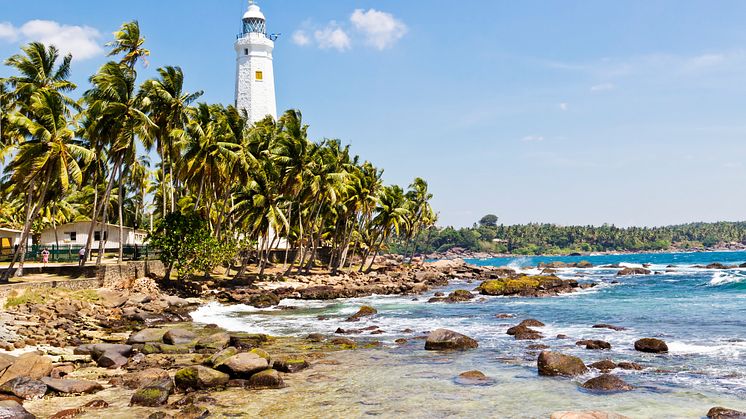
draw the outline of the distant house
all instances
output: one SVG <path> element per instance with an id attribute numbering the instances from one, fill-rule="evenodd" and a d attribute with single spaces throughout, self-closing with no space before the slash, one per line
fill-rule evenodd
<path id="1" fill-rule="evenodd" d="M 39 244 L 43 246 L 55 246 L 58 242 L 60 246 L 85 246 L 87 240 L 90 227 L 90 221 L 83 221 L 59 225 L 56 229 L 52 228 L 45 229 L 41 232 Z M 100 245 L 100 240 L 105 240 L 105 249 L 109 250 L 118 249 L 120 241 L 119 234 L 119 225 L 96 223 L 92 245 L 92 249 L 98 249 Z M 147 231 L 124 226 L 123 229 L 123 245 L 128 246 L 143 245 L 147 237 Z"/>
<path id="2" fill-rule="evenodd" d="M 18 230 L 11 229 L 5 228 L 0 228 L 0 255 L 6 255 L 14 252 L 15 246 L 19 244 L 22 236 L 22 231 Z M 29 236 L 28 244 L 31 245 L 31 237 Z"/>

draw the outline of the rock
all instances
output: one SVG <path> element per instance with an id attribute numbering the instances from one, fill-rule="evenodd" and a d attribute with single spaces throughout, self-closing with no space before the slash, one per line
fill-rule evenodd
<path id="1" fill-rule="evenodd" d="M 33 352 L 24 354 L 15 359 L 14 363 L 6 369 L 0 378 L 0 385 L 12 379 L 23 376 L 29 377 L 37 380 L 43 377 L 49 376 L 53 368 L 52 362 L 50 358 Z"/>
<path id="2" fill-rule="evenodd" d="M 82 407 L 88 409 L 101 409 L 108 408 L 110 404 L 105 401 L 100 399 L 96 399 L 89 402 L 83 405 Z"/>
<path id="3" fill-rule="evenodd" d="M 462 334 L 446 329 L 437 329 L 429 334 L 426 339 L 425 348 L 427 350 L 464 350 L 477 348 L 478 344 L 476 340 Z"/>
<path id="4" fill-rule="evenodd" d="M 170 306 L 168 307 L 175 307 L 179 308 L 181 307 L 185 307 L 189 305 L 189 302 L 185 299 L 181 298 L 177 296 L 172 296 L 168 295 L 164 297 L 164 301 Z"/>
<path id="5" fill-rule="evenodd" d="M 250 377 L 248 381 L 248 385 L 250 388 L 261 389 L 277 389 L 285 387 L 283 380 L 280 376 L 279 372 L 273 369 L 268 369 L 254 374 Z"/>
<path id="6" fill-rule="evenodd" d="M 455 303 L 459 302 L 468 301 L 474 298 L 474 295 L 470 291 L 466 290 L 455 290 L 448 295 L 445 299 L 446 302 L 451 303 Z"/>
<path id="7" fill-rule="evenodd" d="M 514 314 L 506 313 L 500 313 L 495 315 L 495 317 L 499 319 L 503 319 L 514 318 L 515 316 Z"/>
<path id="8" fill-rule="evenodd" d="M 634 345 L 635 350 L 642 352 L 651 353 L 664 353 L 668 352 L 668 348 L 665 342 L 659 339 L 651 338 L 644 338 L 636 341 Z"/>
<path id="9" fill-rule="evenodd" d="M 353 322 L 358 321 L 362 318 L 371 316 L 377 314 L 377 310 L 370 306 L 362 306 L 358 311 L 358 312 L 351 316 L 346 319 L 347 322 Z"/>
<path id="10" fill-rule="evenodd" d="M 167 403 L 170 393 L 168 389 L 156 386 L 149 387 L 144 387 L 137 390 L 132 396 L 130 401 L 130 405 L 144 406 L 149 407 L 156 407 L 164 405 Z"/>
<path id="11" fill-rule="evenodd" d="M 240 350 L 249 350 L 260 346 L 265 343 L 269 341 L 269 336 L 262 334 L 245 334 L 232 334 L 230 338 L 230 346 L 235 347 Z"/>
<path id="12" fill-rule="evenodd" d="M 17 377 L 1 385 L 0 386 L 0 393 L 10 394 L 25 400 L 41 399 L 47 393 L 47 385 L 41 381 L 28 377 L 24 376 L 22 377 Z"/>
<path id="13" fill-rule="evenodd" d="M 121 379 L 121 385 L 128 389 L 134 390 L 140 388 L 157 386 L 166 388 L 172 390 L 174 386 L 173 382 L 169 374 L 166 370 L 159 368 L 149 368 L 147 369 L 126 374 Z"/>
<path id="14" fill-rule="evenodd" d="M 563 411 L 559 412 L 555 412 L 551 414 L 550 419 L 631 419 L 626 416 L 610 412 L 596 411 Z"/>
<path id="15" fill-rule="evenodd" d="M 230 335 L 224 332 L 220 332 L 198 339 L 196 345 L 196 349 L 200 350 L 205 349 L 211 350 L 215 350 L 219 351 L 225 348 L 229 345 L 230 339 Z"/>
<path id="16" fill-rule="evenodd" d="M 628 391 L 632 390 L 635 388 L 621 379 L 611 374 L 602 374 L 583 383 L 581 387 L 589 390 L 605 392 Z"/>
<path id="17" fill-rule="evenodd" d="M 552 275 L 540 275 L 536 276 L 523 276 L 516 278 L 513 277 L 500 279 L 492 279 L 483 281 L 477 289 L 484 295 L 492 295 L 496 296 L 505 295 L 516 295 L 530 297 L 536 297 L 561 294 L 573 291 L 579 286 L 578 282 L 574 280 L 564 280 Z"/>
<path id="18" fill-rule="evenodd" d="M 99 297 L 98 303 L 109 309 L 120 307 L 126 303 L 129 297 L 128 295 L 121 291 L 114 290 L 108 289 L 101 289 L 96 291 Z"/>
<path id="19" fill-rule="evenodd" d="M 151 414 L 146 418 L 149 419 L 175 419 L 173 415 L 167 413 L 162 411 L 158 411 Z"/>
<path id="20" fill-rule="evenodd" d="M 254 348 L 249 352 L 255 354 L 267 360 L 268 363 L 271 364 L 271 357 L 269 353 L 263 349 L 259 348 Z"/>
<path id="21" fill-rule="evenodd" d="M 169 329 L 163 336 L 163 342 L 167 344 L 176 345 L 191 344 L 196 338 L 196 334 L 190 331 L 183 329 Z"/>
<path id="22" fill-rule="evenodd" d="M 161 342 L 166 331 L 164 329 L 152 328 L 148 328 L 135 332 L 133 332 L 127 340 L 127 344 L 133 345 L 134 344 L 141 344 L 157 342 Z"/>
<path id="23" fill-rule="evenodd" d="M 634 268 L 626 267 L 617 272 L 616 276 L 638 275 L 647 275 L 651 274 L 651 271 L 647 269 L 643 268 Z"/>
<path id="24" fill-rule="evenodd" d="M 234 347 L 229 347 L 218 352 L 211 356 L 208 362 L 214 368 L 216 368 L 229 358 L 237 354 L 238 353 L 238 349 Z"/>
<path id="25" fill-rule="evenodd" d="M 352 349 L 356 347 L 357 347 L 357 343 L 354 341 L 350 339 L 346 338 L 335 338 L 330 341 L 331 344 L 343 347 L 345 349 Z"/>
<path id="26" fill-rule="evenodd" d="M 707 413 L 707 418 L 712 419 L 746 419 L 746 412 L 738 411 L 722 407 L 712 407 Z"/>
<path id="27" fill-rule="evenodd" d="M 508 329 L 506 333 L 509 335 L 513 335 L 516 340 L 531 340 L 540 339 L 544 336 L 538 331 L 530 328 L 522 324 L 519 324 Z"/>
<path id="28" fill-rule="evenodd" d="M 305 369 L 310 366 L 306 360 L 302 359 L 283 359 L 279 360 L 275 360 L 272 366 L 275 370 L 286 373 L 295 373 Z"/>
<path id="29" fill-rule="evenodd" d="M 178 418 L 181 419 L 203 419 L 209 417 L 210 413 L 209 408 L 192 404 L 185 407 L 179 411 Z"/>
<path id="30" fill-rule="evenodd" d="M 636 363 L 632 362 L 619 362 L 617 365 L 618 368 L 626 370 L 642 370 L 643 368 L 642 366 Z"/>
<path id="31" fill-rule="evenodd" d="M 592 328 L 601 328 L 608 329 L 616 331 L 621 331 L 626 330 L 626 328 L 609 324 L 597 324 L 592 326 Z"/>
<path id="32" fill-rule="evenodd" d="M 611 344 L 605 341 L 599 340 L 582 340 L 575 343 L 579 346 L 584 346 L 588 349 L 593 350 L 611 350 Z"/>
<path id="33" fill-rule="evenodd" d="M 77 408 L 66 409 L 58 412 L 50 417 L 49 419 L 70 419 L 78 416 L 84 413 L 84 409 L 79 407 Z"/>
<path id="34" fill-rule="evenodd" d="M 588 369 L 580 358 L 556 352 L 544 351 L 539 354 L 537 361 L 538 371 L 539 375 L 546 376 L 575 376 L 587 373 Z"/>
<path id="35" fill-rule="evenodd" d="M 617 365 L 612 361 L 607 359 L 605 360 L 600 361 L 590 364 L 589 367 L 597 369 L 603 372 L 607 372 L 616 368 L 617 368 Z"/>
<path id="36" fill-rule="evenodd" d="M 550 346 L 543 344 L 532 344 L 527 346 L 527 349 L 532 350 L 542 350 L 549 349 L 550 347 Z"/>
<path id="37" fill-rule="evenodd" d="M 20 404 L 14 401 L 7 400 L 5 401 L 0 401 L 0 419 L 36 419 L 36 417 L 29 412 Z"/>
<path id="38" fill-rule="evenodd" d="M 101 367 L 114 369 L 123 367 L 128 363 L 128 358 L 121 355 L 121 354 L 114 352 L 105 352 L 99 356 L 96 360 L 97 365 Z"/>
<path id="39" fill-rule="evenodd" d="M 308 341 L 316 343 L 321 342 L 324 340 L 324 336 L 322 334 L 318 333 L 310 333 L 306 338 Z"/>
<path id="40" fill-rule="evenodd" d="M 457 383 L 464 385 L 482 385 L 487 384 L 492 382 L 492 380 L 480 371 L 476 370 L 473 370 L 460 373 L 456 380 Z"/>
<path id="41" fill-rule="evenodd" d="M 44 377 L 41 380 L 48 388 L 59 393 L 68 394 L 91 394 L 104 389 L 99 383 L 92 381 L 72 379 L 57 379 Z"/>
<path id="42" fill-rule="evenodd" d="M 220 386 L 225 386 L 228 382 L 230 378 L 228 374 L 206 367 L 197 365 L 181 369 L 176 373 L 174 378 L 176 387 L 182 390 L 191 389 L 199 390 L 202 389 L 207 389 Z"/>
<path id="43" fill-rule="evenodd" d="M 220 370 L 228 372 L 231 376 L 239 378 L 247 378 L 253 374 L 266 369 L 269 367 L 268 360 L 254 353 L 248 352 L 250 353 L 239 353 L 227 359 L 218 367 Z"/>
<path id="44" fill-rule="evenodd" d="M 535 319 L 528 319 L 521 321 L 518 326 L 533 327 L 543 327 L 546 325 L 543 323 Z"/>
<path id="45" fill-rule="evenodd" d="M 122 367 L 127 364 L 128 358 L 132 351 L 132 346 L 123 344 L 93 344 L 91 345 L 82 345 L 75 348 L 73 352 L 77 355 L 90 355 L 99 366 L 106 368 L 117 368 Z"/>

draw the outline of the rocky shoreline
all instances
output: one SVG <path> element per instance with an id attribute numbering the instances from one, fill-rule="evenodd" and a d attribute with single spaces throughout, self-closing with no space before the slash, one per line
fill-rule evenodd
<path id="1" fill-rule="evenodd" d="M 283 299 L 332 299 L 384 294 L 418 295 L 456 280 L 473 286 L 433 297 L 429 303 L 457 303 L 487 296 L 543 297 L 578 291 L 593 285 L 554 277 L 552 270 L 562 266 L 546 265 L 541 275 L 530 276 L 505 268 L 471 266 L 459 260 L 441 261 L 420 266 L 404 266 L 392 258 L 377 271 L 366 274 L 347 273 L 336 276 L 323 275 L 282 277 L 283 281 L 260 281 L 211 289 L 199 298 L 184 298 L 164 293 L 153 279 L 141 278 L 125 290 L 47 290 L 13 294 L 5 301 L 0 330 L 0 418 L 51 417 L 55 419 L 110 416 L 110 412 L 124 410 L 142 418 L 204 418 L 229 405 L 228 398 L 245 398 L 243 391 L 260 398 L 264 391 L 290 388 L 300 380 L 325 380 L 324 375 L 314 371 L 335 363 L 334 354 L 345 350 L 382 348 L 382 342 L 375 339 L 376 330 L 355 339 L 339 336 L 360 334 L 364 331 L 342 326 L 333 334 L 277 338 L 260 334 L 238 333 L 191 323 L 190 312 L 210 300 L 264 307 L 276 305 Z M 527 347 L 536 354 L 538 375 L 571 377 L 593 370 L 601 374 L 580 384 L 584 390 L 605 392 L 630 391 L 634 389 L 610 373 L 615 369 L 640 369 L 638 363 L 607 360 L 586 365 L 580 359 L 548 350 L 540 321 L 526 318 L 505 331 L 517 340 L 536 341 Z M 396 345 L 417 343 L 432 351 L 457 351 L 478 348 L 478 341 L 454 331 L 439 329 L 420 336 L 410 330 L 411 338 L 397 339 Z M 650 353 L 666 353 L 665 342 L 643 337 L 635 343 L 635 351 Z M 477 370 L 465 372 L 457 379 L 464 383 L 485 383 L 491 379 Z M 346 320 L 347 325 L 376 314 L 375 307 L 364 307 Z M 609 343 L 598 340 L 586 340 L 575 343 L 590 350 L 610 349 Z M 724 408 L 713 408 L 711 418 L 735 417 Z M 551 417 L 580 418 L 586 413 L 558 412 Z M 609 413 L 597 412 L 591 417 L 622 418 Z M 615 325 L 601 324 L 592 327 L 619 330 Z M 508 319 L 510 314 L 497 314 Z"/>

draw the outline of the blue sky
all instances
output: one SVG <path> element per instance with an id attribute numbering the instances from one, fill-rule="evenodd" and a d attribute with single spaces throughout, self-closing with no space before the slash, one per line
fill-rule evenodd
<path id="1" fill-rule="evenodd" d="M 258 2 L 267 17 L 270 32 L 282 33 L 275 50 L 278 109 L 301 108 L 313 138 L 339 138 L 352 145 L 354 152 L 384 168 L 386 182 L 407 185 L 416 175 L 428 179 L 442 224 L 469 225 L 487 213 L 496 213 L 504 223 L 547 222 L 570 224 L 662 225 L 686 221 L 745 220 L 746 126 L 746 2 L 736 1 L 561 1 L 333 1 L 267 0 Z M 9 57 L 27 40 L 42 39 L 64 44 L 77 55 L 72 77 L 84 91 L 88 76 L 105 61 L 103 45 L 122 22 L 138 18 L 152 55 L 140 76 L 149 78 L 160 65 L 180 65 L 185 71 L 189 90 L 205 90 L 203 101 L 233 103 L 235 59 L 232 45 L 247 1 L 241 0 L 128 1 L 124 2 L 0 0 L 0 56 Z M 3 66 L 0 77 L 10 74 Z"/>

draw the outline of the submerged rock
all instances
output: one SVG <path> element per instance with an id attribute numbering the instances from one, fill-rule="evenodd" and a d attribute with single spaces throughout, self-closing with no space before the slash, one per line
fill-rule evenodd
<path id="1" fill-rule="evenodd" d="M 642 370 L 643 368 L 642 366 L 636 363 L 632 362 L 619 362 L 617 365 L 618 368 L 626 370 Z"/>
<path id="2" fill-rule="evenodd" d="M 712 407 L 707 413 L 707 418 L 712 419 L 746 419 L 746 412 L 737 411 L 735 410 L 722 407 Z"/>
<path id="3" fill-rule="evenodd" d="M 462 350 L 473 349 L 478 347 L 477 341 L 465 335 L 446 329 L 437 329 L 429 334 L 426 340 L 425 347 L 426 350 Z"/>
<path id="4" fill-rule="evenodd" d="M 619 378 L 610 374 L 603 374 L 591 379 L 582 384 L 582 387 L 589 390 L 604 392 L 629 391 L 635 388 Z"/>
<path id="5" fill-rule="evenodd" d="M 660 339 L 650 338 L 644 338 L 636 341 L 634 345 L 635 350 L 642 352 L 651 353 L 664 353 L 668 352 L 668 348 L 666 343 Z"/>
<path id="6" fill-rule="evenodd" d="M 489 384 L 493 382 L 493 380 L 480 371 L 476 370 L 473 370 L 460 373 L 456 379 L 456 383 L 464 385 L 484 385 Z"/>
<path id="7" fill-rule="evenodd" d="M 369 317 L 373 315 L 377 314 L 377 310 L 370 306 L 363 306 L 358 310 L 359 311 L 346 319 L 347 322 L 355 322 L 359 320 L 364 317 Z"/>
<path id="8" fill-rule="evenodd" d="M 608 329 L 616 331 L 622 331 L 626 330 L 626 328 L 609 324 L 596 324 L 591 327 L 593 328 L 601 328 Z"/>
<path id="9" fill-rule="evenodd" d="M 581 359 L 577 357 L 556 352 L 544 351 L 539 354 L 537 361 L 538 373 L 543 376 L 575 376 L 584 374 L 589 371 Z"/>

